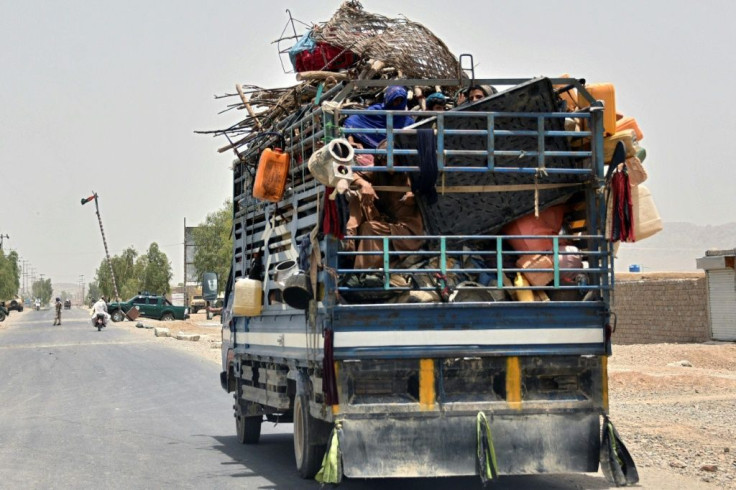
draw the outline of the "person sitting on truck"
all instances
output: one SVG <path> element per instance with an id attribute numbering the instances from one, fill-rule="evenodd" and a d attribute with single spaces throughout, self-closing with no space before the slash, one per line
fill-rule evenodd
<path id="1" fill-rule="evenodd" d="M 497 93 L 497 89 L 490 85 L 474 85 L 460 92 L 457 97 L 456 106 L 460 106 L 469 103 L 475 102 L 489 96 Z"/>
<path id="2" fill-rule="evenodd" d="M 376 191 L 373 186 L 406 187 L 410 185 L 408 174 L 396 172 L 355 172 L 353 183 L 358 185 L 358 191 L 349 193 L 349 219 L 347 225 L 347 236 L 393 236 L 422 235 L 424 231 L 423 221 L 412 192 Z M 379 269 L 383 267 L 383 257 L 379 255 L 358 255 L 355 260 L 354 269 Z M 424 242 L 419 239 L 400 239 L 389 241 L 394 251 L 409 251 L 418 250 Z M 357 246 L 357 252 L 383 252 L 383 240 L 364 239 Z M 355 240 L 347 240 L 346 249 L 355 250 Z M 377 157 L 374 162 L 382 165 L 385 161 L 385 157 Z M 385 141 L 378 148 L 385 147 Z"/>
<path id="3" fill-rule="evenodd" d="M 426 110 L 431 111 L 444 111 L 446 106 L 447 98 L 442 92 L 436 92 L 429 95 L 426 99 Z"/>
<path id="4" fill-rule="evenodd" d="M 368 111 L 377 110 L 405 111 L 407 107 L 407 90 L 401 86 L 389 86 L 386 91 L 383 103 L 373 104 L 367 108 Z M 345 128 L 364 129 L 385 129 L 387 126 L 387 116 L 382 114 L 377 115 L 365 114 L 356 114 L 348 117 L 343 124 Z M 380 142 L 386 138 L 386 135 L 382 133 L 357 133 L 349 136 L 350 140 L 362 144 L 361 148 L 376 148 Z M 393 127 L 399 129 L 414 123 L 414 119 L 411 116 L 393 115 Z"/>

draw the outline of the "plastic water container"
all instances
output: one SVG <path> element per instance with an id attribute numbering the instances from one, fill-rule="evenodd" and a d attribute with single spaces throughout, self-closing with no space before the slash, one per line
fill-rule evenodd
<path id="1" fill-rule="evenodd" d="M 282 198 L 284 193 L 290 165 L 290 158 L 288 153 L 284 153 L 281 149 L 277 148 L 274 149 L 266 148 L 262 153 L 260 157 L 253 187 L 253 197 L 272 202 L 278 202 Z"/>
<path id="2" fill-rule="evenodd" d="M 593 84 L 587 84 L 585 88 L 595 100 L 602 100 L 604 103 L 604 109 L 603 122 L 605 135 L 612 135 L 616 133 L 616 116 L 615 89 L 613 84 L 609 83 L 597 83 Z M 589 106 L 590 104 L 586 98 L 580 92 L 578 95 L 578 105 L 581 109 Z"/>
<path id="3" fill-rule="evenodd" d="M 515 290 L 516 297 L 517 301 L 531 302 L 534 301 L 534 294 L 532 290 Z M 514 287 L 529 287 L 530 285 L 526 278 L 525 278 L 523 274 L 517 272 L 514 282 Z"/>
<path id="4" fill-rule="evenodd" d="M 245 278 L 236 280 L 234 288 L 235 292 L 233 306 L 233 315 L 250 317 L 260 315 L 262 308 L 262 281 Z"/>
<path id="5" fill-rule="evenodd" d="M 626 130 L 634 130 L 638 141 L 643 140 L 643 134 L 635 118 L 628 116 L 624 116 L 620 119 L 616 121 L 616 133 Z"/>
<path id="6" fill-rule="evenodd" d="M 631 264 L 629 267 L 629 272 L 636 273 L 637 273 L 641 272 L 641 268 L 639 264 Z"/>

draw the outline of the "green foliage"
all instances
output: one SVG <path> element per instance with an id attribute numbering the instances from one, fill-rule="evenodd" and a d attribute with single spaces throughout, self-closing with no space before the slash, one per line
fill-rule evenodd
<path id="1" fill-rule="evenodd" d="M 42 305 L 49 304 L 52 296 L 53 290 L 50 277 L 46 279 L 40 279 L 36 281 L 32 284 L 32 292 L 34 297 L 40 299 Z"/>
<path id="2" fill-rule="evenodd" d="M 161 251 L 157 243 L 152 242 L 147 253 L 139 256 L 138 252 L 132 247 L 127 248 L 120 256 L 114 256 L 110 258 L 115 275 L 119 295 L 121 300 L 126 300 L 134 296 L 140 291 L 147 291 L 153 294 L 160 294 L 164 295 L 170 293 L 170 281 L 173 275 L 170 262 L 165 253 Z M 94 283 L 90 284 L 90 288 L 87 300 L 93 303 L 102 295 L 114 299 L 115 295 L 110 269 L 107 260 L 103 260 L 97 269 Z"/>
<path id="3" fill-rule="evenodd" d="M 208 215 L 204 223 L 193 229 L 193 239 L 195 244 L 194 265 L 201 283 L 201 277 L 204 272 L 215 272 L 218 277 L 218 283 L 220 290 L 224 290 L 232 259 L 232 227 L 233 205 L 229 200 L 224 203 L 223 208 Z"/>
<path id="4" fill-rule="evenodd" d="M 86 297 L 84 301 L 86 305 L 93 305 L 100 297 L 102 295 L 101 290 L 96 282 L 93 282 L 88 285 L 88 291 Z"/>
<path id="5" fill-rule="evenodd" d="M 126 296 L 127 289 L 132 289 L 134 295 L 137 290 L 137 281 L 134 279 L 135 275 L 135 265 L 138 252 L 131 246 L 123 251 L 120 255 L 111 256 L 110 261 L 114 272 L 119 294 L 124 298 L 130 296 Z M 110 264 L 104 258 L 96 272 L 95 282 L 99 288 L 101 293 L 110 298 L 115 298 L 115 290 L 110 270 Z"/>
<path id="6" fill-rule="evenodd" d="M 165 295 L 170 293 L 170 282 L 173 276 L 172 271 L 171 264 L 166 255 L 159 248 L 158 243 L 154 242 L 149 247 L 147 254 L 140 259 L 141 275 L 141 290 L 156 294 Z"/>
<path id="7" fill-rule="evenodd" d="M 4 251 L 0 250 L 0 301 L 13 298 L 17 293 L 20 285 L 19 276 L 18 256 L 17 252 L 12 251 L 6 256 Z"/>

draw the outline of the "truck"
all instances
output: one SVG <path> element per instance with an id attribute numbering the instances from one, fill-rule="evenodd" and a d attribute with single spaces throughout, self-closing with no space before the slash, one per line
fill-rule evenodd
<path id="1" fill-rule="evenodd" d="M 202 295 L 194 295 L 193 296 L 190 302 L 190 309 L 193 314 L 196 314 L 200 310 L 206 308 L 207 304 Z"/>
<path id="2" fill-rule="evenodd" d="M 282 98 L 277 105 L 281 115 L 265 127 L 251 114 L 252 134 L 241 140 L 233 166 L 233 256 L 222 319 L 222 388 L 234 396 L 235 431 L 240 442 L 257 451 L 263 421 L 293 423 L 294 463 L 300 476 L 335 483 L 344 475 L 353 478 L 482 476 L 598 471 L 600 465 L 618 485 L 636 482 L 635 468 L 609 419 L 607 362 L 616 321 L 611 311 L 614 270 L 612 243 L 606 233 L 608 192 L 604 156 L 606 106 L 578 78 L 476 79 L 476 75 L 438 78 L 413 78 L 405 71 L 402 77 L 383 76 L 307 82 L 300 102 L 285 112 Z M 337 193 L 336 175 L 349 183 L 356 174 L 427 176 L 427 144 L 436 165 L 431 185 L 436 194 L 408 186 L 387 186 L 377 191 L 403 193 L 414 189 L 424 228 L 423 234 L 345 234 L 329 221 L 345 195 Z M 451 94 L 478 85 L 493 87 L 483 99 L 444 111 L 365 109 L 396 84 L 416 94 L 419 87 Z M 287 183 L 276 201 L 253 197 L 264 165 L 262 157 L 277 147 L 290 157 Z M 313 172 L 314 154 L 336 146 L 332 169 L 344 166 L 327 184 Z M 385 125 L 366 129 L 344 123 L 351 116 L 385 116 Z M 345 146 L 360 134 L 378 134 L 384 143 L 374 148 Z M 354 266 L 360 256 L 378 257 L 380 266 L 364 269 Z M 408 238 L 423 243 L 412 251 L 395 244 Z M 564 101 L 571 92 L 584 104 L 570 108 Z M 414 124 L 398 126 L 396 119 L 414 117 Z M 263 111 L 258 120 L 267 121 L 274 112 Z M 557 225 L 540 225 L 552 214 Z M 373 166 L 355 163 L 369 155 Z M 522 223 L 539 224 L 537 228 L 514 228 Z M 378 241 L 366 251 L 360 242 Z M 361 197 L 354 188 L 346 201 Z"/>
<path id="3" fill-rule="evenodd" d="M 145 293 L 141 293 L 124 302 L 112 302 L 108 303 L 108 311 L 113 321 L 118 322 L 125 320 L 132 309 L 137 309 L 139 316 L 162 321 L 183 320 L 189 318 L 189 311 L 188 307 L 182 306 L 175 306 L 164 296 Z"/>
<path id="4" fill-rule="evenodd" d="M 5 307 L 8 311 L 15 310 L 19 312 L 22 312 L 24 308 L 23 300 L 17 295 L 12 298 L 3 302 Z"/>

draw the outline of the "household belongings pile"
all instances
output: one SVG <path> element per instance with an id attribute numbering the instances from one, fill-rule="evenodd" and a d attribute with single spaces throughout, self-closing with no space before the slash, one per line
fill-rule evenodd
<path id="1" fill-rule="evenodd" d="M 288 52 L 300 83 L 290 88 L 263 89 L 251 85 L 237 88 L 239 101 L 227 108 L 245 108 L 248 115 L 236 125 L 213 133 L 226 136 L 230 143 L 219 151 L 235 150 L 242 164 L 256 168 L 253 197 L 276 203 L 282 198 L 289 174 L 309 160 L 308 169 L 317 181 L 334 190 L 329 197 L 335 199 L 352 181 L 353 149 L 345 140 L 337 139 L 320 148 L 311 143 L 312 127 L 284 134 L 283 128 L 303 118 L 307 112 L 318 105 L 330 111 L 330 99 L 340 91 L 331 89 L 343 81 L 352 79 L 457 78 L 460 82 L 464 77 L 457 59 L 438 38 L 423 26 L 405 18 L 391 19 L 364 11 L 358 1 L 349 1 L 342 4 L 329 22 L 312 27 Z M 642 184 L 646 178 L 643 162 L 647 154 L 638 142 L 644 137 L 635 120 L 616 112 L 613 84 L 590 84 L 585 87 L 594 97 L 605 101 L 605 160 L 609 169 L 606 184 L 606 197 L 608 206 L 606 235 L 612 242 L 641 240 L 661 230 L 662 226 L 649 192 Z M 570 211 L 566 206 L 552 206 L 570 193 L 554 193 L 531 206 L 515 208 L 515 214 L 473 221 L 482 225 L 477 229 L 452 229 L 462 220 L 448 219 L 446 214 L 431 215 L 444 208 L 419 203 L 428 233 L 438 234 L 499 232 L 506 234 L 559 234 L 563 227 L 563 216 Z M 535 103 L 550 112 L 562 109 L 572 112 L 589 104 L 573 90 L 556 91 L 547 78 L 541 78 L 492 96 L 470 105 L 464 110 L 488 110 L 524 111 L 517 100 L 527 100 L 530 93 L 541 94 Z M 342 108 L 365 107 L 381 99 L 383 91 L 373 88 L 360 91 L 349 101 L 339 101 Z M 575 244 L 564 244 L 559 259 L 561 268 L 582 268 L 583 258 Z M 545 269 L 551 266 L 550 255 L 522 254 L 514 265 L 520 268 Z M 531 272 L 516 275 L 513 280 L 516 285 L 544 286 L 551 281 L 551 272 Z M 550 240 L 532 244 L 511 240 L 512 247 L 518 251 L 551 251 Z M 280 149 L 263 147 L 274 138 L 280 138 L 281 148 L 299 146 L 307 155 L 297 155 L 295 163 Z M 545 299 L 542 292 L 518 291 L 517 300 Z M 397 142 L 405 147 L 416 147 L 415 136 L 398 135 Z M 563 124 L 567 130 L 584 129 L 582 122 L 571 117 Z M 454 283 L 475 283 L 481 278 L 458 275 Z M 450 202 L 444 209 L 468 209 Z M 572 138 L 568 143 L 584 142 L 584 138 Z M 570 275 L 565 281 L 581 280 Z"/>

